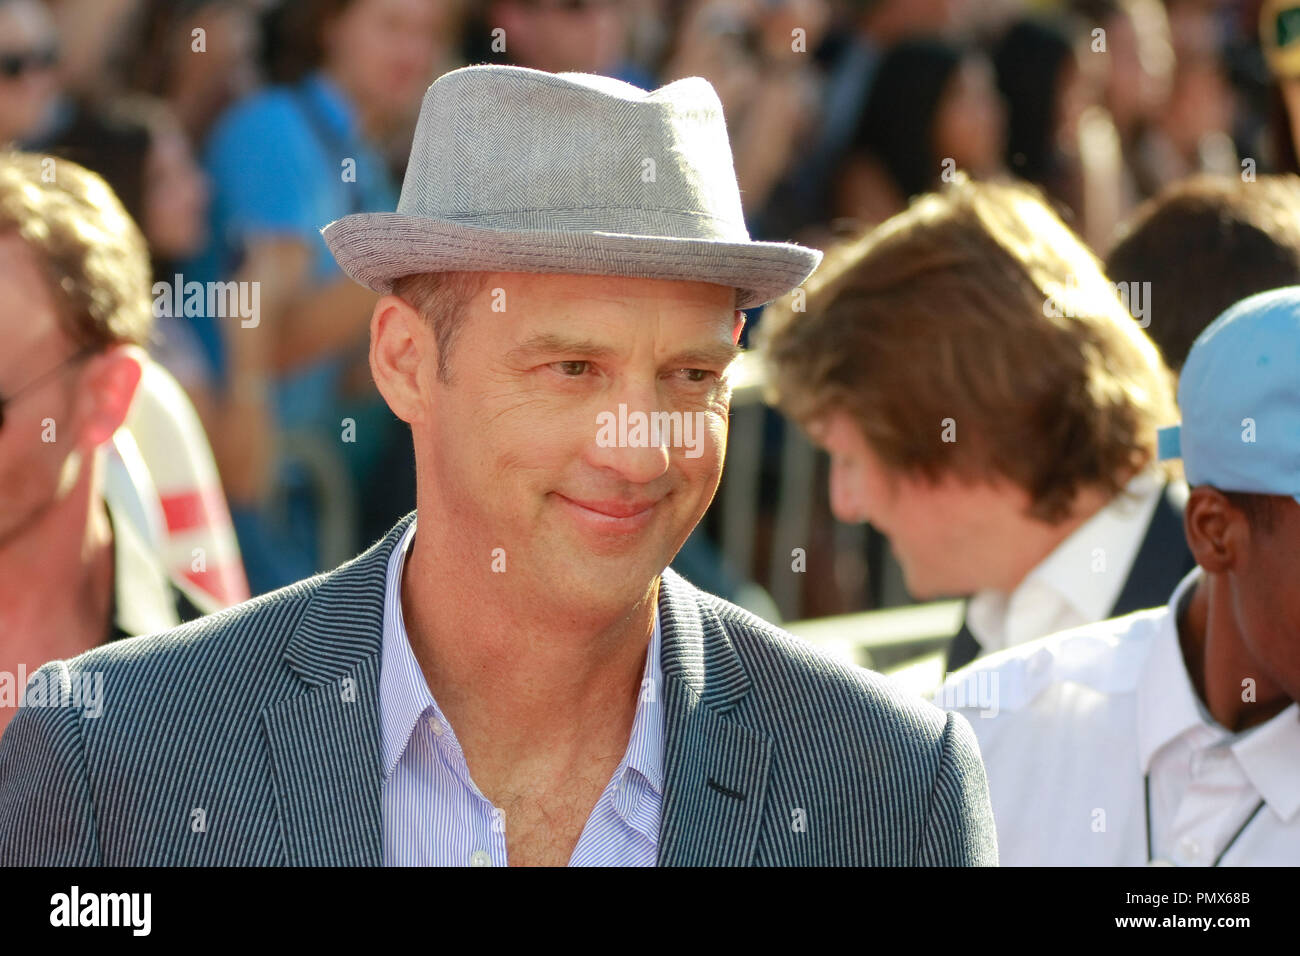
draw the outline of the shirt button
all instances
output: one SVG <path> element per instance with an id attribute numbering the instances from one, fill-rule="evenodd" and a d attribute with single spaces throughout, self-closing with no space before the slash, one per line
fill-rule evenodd
<path id="1" fill-rule="evenodd" d="M 1198 858 L 1200 854 L 1200 848 L 1198 843 L 1193 839 L 1189 837 L 1185 837 L 1180 841 L 1179 846 L 1184 855 L 1192 859 Z"/>
<path id="2" fill-rule="evenodd" d="M 492 861 L 490 856 L 486 851 L 478 850 L 471 854 L 470 861 L 470 865 L 476 867 L 488 867 L 492 865 Z"/>
<path id="3" fill-rule="evenodd" d="M 436 735 L 434 736 L 442 736 L 445 730 L 444 724 L 435 717 L 431 716 L 428 719 L 428 724 L 430 731 Z"/>

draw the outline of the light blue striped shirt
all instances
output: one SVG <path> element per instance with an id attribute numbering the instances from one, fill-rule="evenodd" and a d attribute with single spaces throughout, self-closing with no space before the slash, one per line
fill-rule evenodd
<path id="1" fill-rule="evenodd" d="M 383 854 L 385 866 L 506 866 L 506 819 L 475 785 L 454 731 L 435 702 L 410 646 L 401 609 L 401 576 L 417 523 L 413 520 L 390 558 L 387 573 L 380 680 L 380 716 L 385 773 L 382 790 Z M 657 615 L 627 750 L 592 811 L 569 861 L 570 866 L 652 866 L 656 864 L 663 793 L 663 726 L 659 620 Z"/>

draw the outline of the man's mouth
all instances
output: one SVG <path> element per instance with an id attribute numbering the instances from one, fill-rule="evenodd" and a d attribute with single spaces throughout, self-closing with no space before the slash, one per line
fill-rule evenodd
<path id="1" fill-rule="evenodd" d="M 629 533 L 640 530 L 647 525 L 654 515 L 657 506 L 663 499 L 636 499 L 631 501 L 619 499 L 596 499 L 574 498 L 555 492 L 556 496 L 564 507 L 580 521 L 597 530 Z"/>

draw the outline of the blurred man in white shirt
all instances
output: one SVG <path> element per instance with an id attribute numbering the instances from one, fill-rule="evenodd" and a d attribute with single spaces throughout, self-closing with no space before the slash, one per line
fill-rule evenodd
<path id="1" fill-rule="evenodd" d="M 1018 186 L 960 180 L 833 252 L 808 284 L 806 303 L 789 298 L 763 316 L 776 400 L 830 455 L 830 504 L 839 521 L 868 522 L 888 540 L 914 599 L 972 595 L 966 621 L 949 651 L 949 671 L 987 652 L 1161 602 L 1193 564 L 1181 533 L 1181 502 L 1155 460 L 1156 429 L 1176 420 L 1172 378 L 1153 344 L 1129 313 L 1089 251 L 1032 190 Z"/>
<path id="2" fill-rule="evenodd" d="M 1162 457 L 1182 457 L 1191 489 L 1185 515 L 1185 536 L 1199 566 L 1177 586 L 1167 606 L 1061 633 L 990 656 L 949 677 L 936 702 L 969 716 L 988 771 L 1002 863 L 1013 865 L 1300 865 L 1300 621 L 1300 364 L 1300 286 L 1248 297 L 1226 312 L 1199 336 L 1184 367 L 1179 393 L 1184 423 L 1162 434 Z"/>

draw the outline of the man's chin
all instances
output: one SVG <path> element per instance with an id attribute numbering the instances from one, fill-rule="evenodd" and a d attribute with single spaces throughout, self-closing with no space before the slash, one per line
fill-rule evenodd
<path id="1" fill-rule="evenodd" d="M 944 587 L 933 575 L 918 574 L 915 569 L 902 565 L 903 579 L 908 593 L 916 602 L 940 600 L 950 596 L 952 592 Z"/>
<path id="2" fill-rule="evenodd" d="M 546 551 L 546 565 L 535 578 L 539 598 L 554 609 L 569 608 L 576 614 L 615 615 L 628 609 L 643 597 L 654 581 L 670 563 L 671 556 L 666 549 L 643 547 L 619 554 L 601 554 L 579 547 L 555 547 Z"/>

